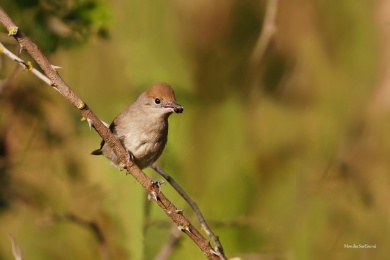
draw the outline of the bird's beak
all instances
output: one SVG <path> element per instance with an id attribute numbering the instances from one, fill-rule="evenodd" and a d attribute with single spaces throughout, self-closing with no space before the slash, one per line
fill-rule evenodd
<path id="1" fill-rule="evenodd" d="M 184 109 L 183 106 L 182 106 L 179 104 L 175 102 L 174 102 L 167 104 L 163 107 L 168 108 L 172 108 L 175 113 L 182 113 Z"/>

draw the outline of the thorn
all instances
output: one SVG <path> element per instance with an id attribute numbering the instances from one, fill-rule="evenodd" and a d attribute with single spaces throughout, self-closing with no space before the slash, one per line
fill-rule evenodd
<path id="1" fill-rule="evenodd" d="M 82 117 L 81 121 L 87 121 L 87 122 L 89 126 L 90 130 L 93 130 L 91 129 L 95 126 L 94 125 L 92 120 L 88 118 Z"/>
<path id="2" fill-rule="evenodd" d="M 12 27 L 10 27 L 8 33 L 9 36 L 14 36 L 18 33 L 19 29 L 18 27 L 14 26 Z"/>
<path id="3" fill-rule="evenodd" d="M 88 118 L 82 117 L 81 120 L 82 122 L 87 121 L 87 122 L 89 126 L 89 127 L 91 131 L 93 127 L 94 129 L 94 124 L 92 120 Z M 109 128 L 109 124 L 105 123 L 107 122 L 101 121 L 107 128 Z"/>
<path id="4" fill-rule="evenodd" d="M 192 233 L 189 228 L 188 226 L 179 225 L 178 228 L 179 230 L 184 232 L 185 231 L 190 232 L 188 233 Z"/>
<path id="5" fill-rule="evenodd" d="M 101 121 L 108 129 L 110 126 L 111 125 L 103 121 Z"/>
<path id="6" fill-rule="evenodd" d="M 24 44 L 19 43 L 19 48 L 20 46 L 19 53 L 20 54 L 22 54 L 22 51 L 26 48 L 22 45 Z"/>
<path id="7" fill-rule="evenodd" d="M 51 67 L 55 70 L 63 68 L 62 67 L 54 65 L 51 65 Z"/>
<path id="8" fill-rule="evenodd" d="M 184 229 L 190 233 L 192 233 L 189 228 L 190 227 L 187 227 Z"/>
<path id="9" fill-rule="evenodd" d="M 183 231 L 185 227 L 181 225 L 179 225 L 178 228 L 180 231 Z"/>
<path id="10" fill-rule="evenodd" d="M 211 249 L 210 250 L 211 254 L 218 256 L 220 255 L 215 251 L 216 250 Z"/>
<path id="11" fill-rule="evenodd" d="M 182 215 L 183 215 L 184 210 L 182 209 L 178 210 L 180 209 L 174 211 L 177 212 L 175 213 Z"/>

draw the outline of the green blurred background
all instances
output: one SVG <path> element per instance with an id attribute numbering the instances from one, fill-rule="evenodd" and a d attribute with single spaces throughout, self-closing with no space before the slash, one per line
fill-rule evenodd
<path id="1" fill-rule="evenodd" d="M 227 255 L 250 259 L 387 259 L 390 242 L 389 206 L 390 138 L 390 44 L 390 2 L 385 0 L 343 1 L 312 0 L 280 1 L 233 0 L 229 1 L 149 1 L 15 0 L 0 4 L 20 27 L 49 57 L 67 83 L 81 96 L 102 120 L 109 122 L 151 84 L 160 81 L 168 82 L 174 87 L 178 102 L 184 106 L 185 113 L 171 116 L 168 146 L 157 163 L 175 178 L 197 203 L 224 246 Z M 89 152 L 99 147 L 100 137 L 80 120 L 80 115 L 56 92 L 2 55 L 0 69 L 0 259 L 13 259 L 8 233 L 12 234 L 27 259 L 154 259 L 167 241 L 172 223 L 154 203 L 148 203 L 146 194 L 133 178 L 111 166 L 105 158 L 89 156 Z M 168 259 L 203 259 L 201 252 L 187 237 L 183 237 Z M 275 31 L 265 43 L 265 53 L 256 52 L 256 45 L 263 36 L 264 21 L 270 4 L 276 6 Z M 194 215 L 185 202 L 166 184 L 163 192 L 199 227 Z M 13 53 L 18 53 L 18 47 L 2 28 L 0 39 Z M 344 244 L 377 245 L 370 249 L 345 249 Z M 145 172 L 154 179 L 161 178 L 148 168 Z M 31 59 L 23 52 L 22 59 Z"/>

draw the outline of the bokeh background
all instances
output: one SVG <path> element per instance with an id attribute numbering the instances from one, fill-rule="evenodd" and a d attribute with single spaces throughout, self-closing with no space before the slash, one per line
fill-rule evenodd
<path id="1" fill-rule="evenodd" d="M 175 178 L 197 203 L 224 246 L 227 256 L 245 259 L 387 259 L 390 242 L 390 190 L 390 46 L 390 2 L 385 0 L 345 1 L 310 0 L 285 1 L 279 0 L 181 1 L 13 0 L 0 3 L 19 26 L 47 55 L 54 64 L 62 67 L 60 74 L 102 120 L 109 122 L 151 84 L 160 81 L 168 82 L 174 87 L 177 99 L 185 108 L 184 114 L 171 116 L 168 146 L 157 163 Z M 135 180 L 111 166 L 105 158 L 89 156 L 89 152 L 99 147 L 100 137 L 80 120 L 80 115 L 55 91 L 1 55 L 0 73 L 0 259 L 13 259 L 9 234 L 13 237 L 27 259 L 154 259 L 167 242 L 172 228 L 170 221 L 154 203 L 148 203 L 146 194 Z M 201 252 L 187 237 L 182 237 L 167 259 L 203 259 Z M 194 215 L 185 202 L 166 184 L 163 192 L 199 227 Z M 17 55 L 20 49 L 2 28 L 0 41 Z M 346 249 L 345 244 L 376 246 L 369 249 Z M 161 178 L 148 168 L 146 173 L 156 179 Z M 30 59 L 24 51 L 20 57 Z"/>

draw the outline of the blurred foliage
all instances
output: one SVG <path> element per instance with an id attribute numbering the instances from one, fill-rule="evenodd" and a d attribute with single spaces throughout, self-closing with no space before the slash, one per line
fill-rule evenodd
<path id="1" fill-rule="evenodd" d="M 1 6 L 7 11 L 12 14 L 12 18 L 23 30 L 25 34 L 34 39 L 36 44 L 46 53 L 54 52 L 59 48 L 70 47 L 85 43 L 90 37 L 95 35 L 103 38 L 107 38 L 109 34 L 109 28 L 111 17 L 109 6 L 101 1 L 97 0 L 16 0 L 7 2 Z"/>
<path id="2" fill-rule="evenodd" d="M 158 163 L 177 180 L 197 203 L 221 240 L 228 256 L 239 256 L 245 259 L 386 259 L 389 240 L 389 196 L 390 142 L 387 136 L 390 129 L 389 112 L 389 42 L 387 22 L 390 7 L 386 0 L 334 2 L 323 0 L 278 1 L 275 32 L 262 57 L 255 57 L 253 51 L 261 34 L 268 1 L 238 0 L 221 2 L 203 1 L 30 1 L 14 0 L 1 5 L 23 31 L 61 67 L 60 74 L 103 120 L 108 122 L 153 82 L 166 81 L 174 86 L 178 102 L 185 107 L 185 113 L 171 116 L 168 145 Z M 89 157 L 89 152 L 98 147 L 100 141 L 62 97 L 23 70 L 15 69 L 13 63 L 2 56 L 0 66 L 1 85 L 0 104 L 0 228 L 4 233 L 0 238 L 0 259 L 12 259 L 11 247 L 6 232 L 12 233 L 27 259 L 106 259 L 153 259 L 166 242 L 171 228 L 170 222 L 157 206 L 146 201 L 146 196 L 137 183 L 114 168 L 103 158 Z M 169 259 L 202 259 L 202 253 L 184 236 Z M 162 190 L 197 224 L 195 217 L 168 184 Z M 376 249 L 345 249 L 344 244 L 376 244 Z M 17 46 L 7 39 L 8 46 L 17 53 Z M 154 178 L 159 179 L 150 169 L 145 171 Z"/>

